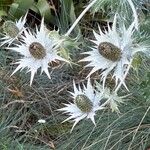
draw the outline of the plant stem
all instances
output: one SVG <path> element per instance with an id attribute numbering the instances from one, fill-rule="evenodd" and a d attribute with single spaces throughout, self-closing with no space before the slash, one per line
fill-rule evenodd
<path id="1" fill-rule="evenodd" d="M 134 19 L 135 22 L 135 26 L 137 30 L 138 28 L 138 16 L 134 5 L 132 1 L 133 0 L 127 0 L 133 12 L 133 14 L 135 21 Z"/>
<path id="2" fill-rule="evenodd" d="M 78 17 L 72 25 L 65 35 L 65 36 L 69 36 L 70 34 L 78 23 L 89 9 L 94 5 L 97 0 L 93 0 L 83 11 Z"/>

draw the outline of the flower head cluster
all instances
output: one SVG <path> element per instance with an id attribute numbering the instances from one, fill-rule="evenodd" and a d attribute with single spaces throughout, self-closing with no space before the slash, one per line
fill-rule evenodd
<path id="1" fill-rule="evenodd" d="M 117 15 L 115 15 L 112 27 L 111 29 L 109 24 L 108 27 L 108 31 L 102 31 L 100 27 L 99 28 L 99 34 L 94 31 L 93 32 L 96 39 L 96 40 L 92 41 L 96 44 L 95 46 L 91 48 L 93 50 L 86 52 L 82 53 L 85 54 L 90 55 L 79 61 L 81 61 L 90 62 L 84 67 L 91 67 L 93 68 L 87 77 L 89 77 L 95 72 L 99 70 L 101 70 L 101 78 L 103 82 L 103 85 L 105 85 L 105 82 L 108 75 L 109 74 L 113 71 L 113 77 L 115 78 L 116 84 L 117 86 L 119 82 L 122 84 L 127 88 L 125 82 L 125 77 L 127 74 L 129 70 L 129 68 L 132 62 L 134 54 L 138 51 L 143 51 L 143 47 L 138 45 L 135 45 L 134 42 L 133 34 L 135 29 L 135 24 L 134 20 L 133 22 L 127 29 L 124 24 L 121 28 L 117 28 L 116 24 L 117 20 Z"/>

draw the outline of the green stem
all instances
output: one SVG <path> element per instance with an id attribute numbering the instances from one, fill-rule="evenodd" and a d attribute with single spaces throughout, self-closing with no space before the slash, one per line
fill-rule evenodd
<path id="1" fill-rule="evenodd" d="M 134 5 L 132 1 L 133 0 L 127 0 L 132 10 L 134 18 L 135 24 L 136 29 L 138 29 L 138 16 Z"/>

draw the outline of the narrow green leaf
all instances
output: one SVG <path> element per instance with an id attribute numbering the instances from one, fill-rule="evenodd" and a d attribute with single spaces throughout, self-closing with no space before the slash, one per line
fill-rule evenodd
<path id="1" fill-rule="evenodd" d="M 27 0 L 23 1 L 25 0 L 19 0 L 21 1 L 17 1 L 17 2 L 12 4 L 10 7 L 9 13 L 12 17 L 12 14 L 15 18 L 19 18 L 24 15 L 29 8 L 34 4 L 34 0 Z"/>
<path id="2" fill-rule="evenodd" d="M 71 26 L 76 19 L 76 17 L 74 9 L 74 5 L 72 0 L 61 0 L 61 6 L 60 21 L 60 30 L 62 30 L 62 32 L 66 32 L 68 30 L 69 26 Z M 80 31 L 79 26 L 76 26 L 76 28 L 74 30 L 76 34 L 77 36 Z"/>
<path id="3" fill-rule="evenodd" d="M 36 6 L 38 7 L 36 8 L 38 8 L 41 15 L 42 16 L 44 16 L 46 21 L 50 21 L 51 17 L 52 19 L 51 12 L 51 8 L 47 1 L 45 0 L 39 0 Z"/>
<path id="4" fill-rule="evenodd" d="M 2 16 L 6 16 L 7 15 L 6 11 L 2 10 L 0 10 L 0 18 Z"/>
<path id="5" fill-rule="evenodd" d="M 17 3 L 13 3 L 10 7 L 8 14 L 9 14 L 8 17 L 8 18 L 12 18 L 13 15 L 13 18 L 15 18 L 15 14 L 19 5 Z"/>
<path id="6" fill-rule="evenodd" d="M 14 0 L 0 0 L 0 9 L 7 10 L 9 6 L 13 3 Z"/>

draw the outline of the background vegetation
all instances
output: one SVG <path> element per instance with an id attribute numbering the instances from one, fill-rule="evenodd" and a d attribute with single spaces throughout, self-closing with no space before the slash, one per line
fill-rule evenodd
<path id="1" fill-rule="evenodd" d="M 17 55 L 1 48 L 0 53 L 0 150 L 47 150 L 51 149 L 66 150 L 80 150 L 126 150 L 130 149 L 135 150 L 146 150 L 150 144 L 150 62 L 146 56 L 137 55 L 133 63 L 135 68 L 130 70 L 130 76 L 127 77 L 128 86 L 131 94 L 125 102 L 125 103 L 120 106 L 120 114 L 112 113 L 111 110 L 106 110 L 98 113 L 96 120 L 97 125 L 95 128 L 89 120 L 81 121 L 75 128 L 71 135 L 70 131 L 72 124 L 68 122 L 64 123 L 60 123 L 67 117 L 56 111 L 56 109 L 61 108 L 63 102 L 71 101 L 70 95 L 67 91 L 72 89 L 72 82 L 73 78 L 78 83 L 85 80 L 88 70 L 83 70 L 82 67 L 83 64 L 75 65 L 71 68 L 70 66 L 57 66 L 53 69 L 52 80 L 48 79 L 45 74 L 35 77 L 33 84 L 30 88 L 29 81 L 30 75 L 23 72 L 19 72 L 11 78 L 10 75 L 15 66 L 11 65 L 16 59 Z M 34 28 L 36 24 L 40 25 L 41 17 L 45 16 L 45 25 L 51 30 L 58 29 L 62 35 L 65 34 L 76 18 L 82 12 L 84 8 L 89 2 L 89 0 L 16 0 L 0 0 L 0 25 L 2 26 L 3 22 L 8 19 L 13 20 L 18 19 L 28 11 L 27 24 Z M 88 50 L 88 46 L 86 45 L 86 41 L 93 38 L 92 31 L 93 29 L 97 30 L 97 22 L 103 28 L 107 28 L 107 22 L 111 22 L 114 14 L 117 11 L 124 17 L 129 15 L 132 11 L 128 11 L 129 7 L 126 3 L 122 3 L 116 0 L 102 0 L 101 3 L 97 3 L 90 11 L 86 13 L 71 35 L 72 38 L 78 38 L 82 42 L 78 43 L 78 48 L 71 47 L 67 49 L 76 63 L 81 57 L 80 52 Z M 140 17 L 140 23 L 142 34 L 140 32 L 139 37 L 143 36 L 143 41 L 148 41 L 150 36 L 150 31 L 149 27 L 150 23 L 150 5 L 149 1 L 139 0 L 132 0 L 138 9 L 138 13 Z M 38 119 L 45 119 L 47 123 L 43 124 L 38 123 Z M 93 74 L 92 79 L 98 79 L 97 74 Z M 120 94 L 126 94 L 126 90 L 122 89 Z M 113 81 L 109 81 L 109 86 L 113 85 Z M 126 19 L 130 21 L 131 17 Z"/>

